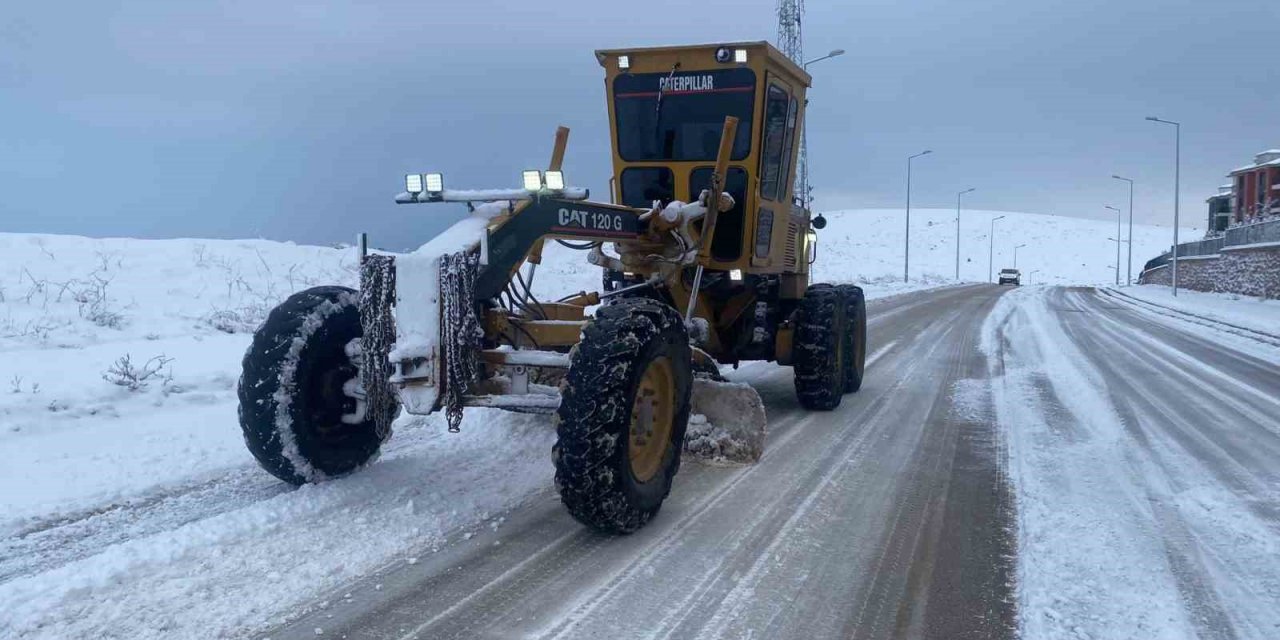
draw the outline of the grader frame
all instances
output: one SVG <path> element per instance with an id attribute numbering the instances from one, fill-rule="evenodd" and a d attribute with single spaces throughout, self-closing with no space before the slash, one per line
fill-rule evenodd
<path id="1" fill-rule="evenodd" d="M 354 471 L 375 456 L 400 408 L 417 415 L 445 410 L 452 431 L 466 406 L 555 414 L 558 437 L 553 456 L 562 503 L 581 522 L 608 532 L 632 532 L 656 514 L 677 472 L 691 410 L 744 435 L 748 459 L 759 458 L 765 434 L 764 408 L 759 396 L 746 385 L 723 384 L 718 365 L 765 359 L 794 367 L 797 398 L 809 409 L 830 410 L 861 384 L 865 354 L 865 308 L 858 288 L 808 283 L 815 236 L 804 198 L 791 193 L 810 76 L 766 42 L 596 51 L 606 75 L 613 153 L 610 203 L 590 201 L 587 190 L 565 185 L 562 171 L 569 130 L 557 129 L 548 170 L 524 172 L 524 188 L 475 191 L 445 189 L 441 174 L 409 175 L 397 204 L 467 202 L 472 214 L 413 253 L 393 256 L 367 254 L 361 239 L 361 292 L 324 286 L 298 293 L 272 312 L 246 355 L 240 390 L 242 427 L 250 449 L 268 471 L 292 483 L 309 482 Z M 603 272 L 603 291 L 583 291 L 554 302 L 537 300 L 531 286 L 548 240 L 589 251 L 587 261 Z"/>

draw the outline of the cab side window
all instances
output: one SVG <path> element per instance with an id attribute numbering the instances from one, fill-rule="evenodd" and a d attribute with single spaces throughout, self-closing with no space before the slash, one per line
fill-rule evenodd
<path id="1" fill-rule="evenodd" d="M 779 192 L 777 200 L 781 200 L 788 190 L 788 180 L 791 176 L 791 165 L 794 154 L 796 119 L 797 121 L 797 100 L 791 99 L 789 103 L 785 137 L 783 145 L 783 153 Z M 794 194 L 803 198 L 806 194 Z"/>
<path id="2" fill-rule="evenodd" d="M 788 135 L 788 117 L 790 98 L 786 90 L 770 83 L 766 97 L 761 166 L 761 196 L 769 200 L 778 201 L 785 190 L 786 177 L 784 173 L 784 158 Z"/>

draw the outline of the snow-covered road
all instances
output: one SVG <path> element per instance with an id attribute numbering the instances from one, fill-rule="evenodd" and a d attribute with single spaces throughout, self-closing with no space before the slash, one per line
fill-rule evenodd
<path id="1" fill-rule="evenodd" d="M 1091 289 L 1022 290 L 1004 298 L 984 325 L 983 348 L 989 354 L 997 417 L 1008 443 L 1010 477 L 1018 495 L 1018 606 L 1025 638 L 1280 638 L 1280 366 L 1280 353 L 1274 347 L 1201 325 L 1177 320 Z"/>
<path id="2" fill-rule="evenodd" d="M 978 348 L 979 328 L 1002 291 L 981 285 L 904 296 L 871 303 L 869 376 L 862 390 L 831 413 L 808 413 L 795 404 L 790 370 L 767 364 L 748 365 L 733 376 L 756 385 L 766 400 L 771 430 L 766 454 L 758 464 L 743 469 L 686 464 L 659 518 L 635 535 L 610 539 L 583 529 L 565 515 L 550 491 L 513 513 L 506 524 L 417 564 L 372 576 L 351 586 L 352 603 L 339 602 L 269 636 L 275 639 L 328 637 L 373 638 L 539 637 L 544 638 L 868 638 L 910 635 L 1001 637 L 1013 627 L 1011 497 L 1001 476 L 998 450 L 983 389 L 987 366 Z"/>
<path id="3" fill-rule="evenodd" d="M 804 413 L 794 401 L 790 369 L 755 363 L 730 374 L 762 391 L 772 430 L 763 460 L 749 468 L 686 463 L 659 518 L 635 535 L 609 538 L 585 530 L 564 513 L 551 486 L 550 446 L 554 436 L 545 418 L 470 410 L 459 434 L 447 434 L 438 420 L 402 420 L 378 463 L 350 478 L 292 490 L 254 467 L 246 456 L 208 455 L 186 477 L 169 464 L 150 491 L 88 490 L 66 481 L 64 507 L 41 516 L 17 480 L 53 463 L 9 471 L 12 518 L 0 533 L 0 638 L 478 638 L 887 638 L 891 637 L 1160 638 L 1280 638 L 1280 349 L 1201 323 L 1192 323 L 1088 289 L 974 285 L 913 293 L 870 302 L 868 382 L 832 413 Z M 192 420 L 234 428 L 233 416 L 157 397 L 155 421 Z M 38 436 L 23 430 L 4 441 L 15 456 Z M 147 417 L 140 402 L 120 404 L 121 419 Z M 211 381 L 208 394 L 229 393 Z"/>

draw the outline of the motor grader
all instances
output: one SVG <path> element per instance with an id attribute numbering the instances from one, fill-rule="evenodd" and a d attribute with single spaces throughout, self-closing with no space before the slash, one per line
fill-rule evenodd
<path id="1" fill-rule="evenodd" d="M 757 421 L 763 439 L 763 404 L 749 387 L 722 382 L 719 367 L 757 359 L 792 366 L 798 403 L 811 410 L 831 410 L 861 385 L 866 351 L 865 303 L 859 287 L 809 283 L 820 216 L 811 219 L 804 195 L 792 192 L 809 75 L 767 42 L 596 51 L 605 72 L 613 151 L 609 203 L 592 201 L 587 190 L 566 185 L 562 165 L 569 130 L 558 129 L 548 169 L 523 171 L 521 188 L 476 190 L 446 189 L 442 173 L 409 174 L 397 204 L 467 202 L 469 216 L 411 254 L 370 254 L 361 242 L 361 290 L 321 286 L 295 294 L 270 313 L 246 354 L 239 389 L 240 419 L 248 447 L 267 471 L 297 485 L 350 473 L 375 458 L 401 408 L 411 414 L 445 413 L 450 430 L 457 430 L 465 406 L 554 414 L 558 439 L 552 450 L 557 490 L 572 516 L 591 527 L 614 533 L 633 532 L 657 514 L 679 465 L 692 406 L 720 424 Z M 601 271 L 602 289 L 553 301 L 537 299 L 531 285 L 548 241 L 584 251 L 584 262 Z"/>

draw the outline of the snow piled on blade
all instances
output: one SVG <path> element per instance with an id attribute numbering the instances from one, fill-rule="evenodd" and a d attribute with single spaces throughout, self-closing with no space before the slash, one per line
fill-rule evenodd
<path id="1" fill-rule="evenodd" d="M 691 412 L 685 439 L 685 452 L 703 460 L 715 463 L 754 463 L 763 455 L 767 433 L 767 424 L 763 402 L 756 390 L 744 383 L 716 381 L 695 377 L 691 397 Z"/>

